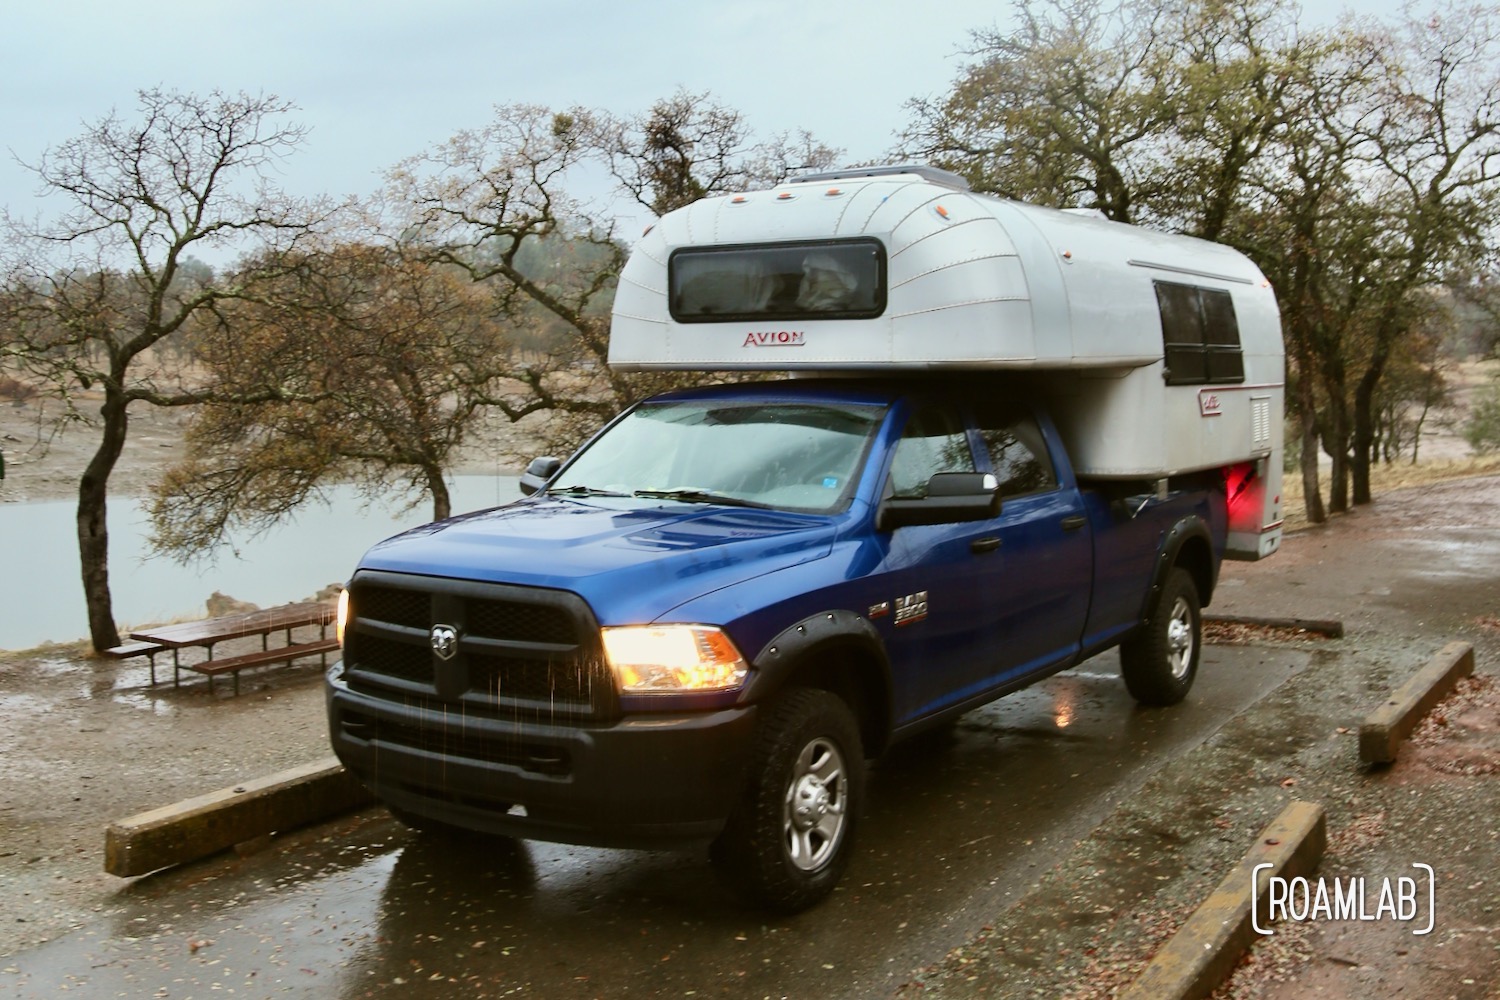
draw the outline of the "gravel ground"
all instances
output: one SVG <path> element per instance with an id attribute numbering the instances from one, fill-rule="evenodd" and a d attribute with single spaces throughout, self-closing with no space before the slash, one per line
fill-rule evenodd
<path id="1" fill-rule="evenodd" d="M 121 662 L 90 657 L 81 646 L 0 655 L 0 760 L 4 760 L 5 780 L 0 786 L 0 883 L 6 887 L 5 914 L 0 919 L 0 955 L 13 953 L 76 928 L 109 910 L 131 882 L 102 872 L 105 827 L 112 821 L 329 755 L 317 662 L 243 673 L 240 696 L 234 697 L 227 679 L 216 682 L 211 694 L 203 677 L 187 672 L 180 688 L 172 687 L 170 657 L 158 657 L 158 685 L 152 688 L 145 660 Z M 219 656 L 259 648 L 256 639 L 220 645 Z"/>

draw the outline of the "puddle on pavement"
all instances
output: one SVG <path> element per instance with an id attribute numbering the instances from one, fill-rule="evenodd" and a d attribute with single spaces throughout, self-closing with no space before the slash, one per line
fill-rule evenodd
<path id="1" fill-rule="evenodd" d="M 18 694 L 0 694 L 0 712 L 7 714 L 37 714 L 51 711 L 53 699 L 27 693 Z"/>
<path id="2" fill-rule="evenodd" d="M 1495 545 L 1490 534 L 1468 537 L 1462 532 L 1451 532 L 1412 540 L 1413 547 L 1432 554 L 1432 567 L 1419 575 L 1430 578 L 1460 576 L 1492 579 L 1495 565 L 1500 562 L 1500 546 Z"/>

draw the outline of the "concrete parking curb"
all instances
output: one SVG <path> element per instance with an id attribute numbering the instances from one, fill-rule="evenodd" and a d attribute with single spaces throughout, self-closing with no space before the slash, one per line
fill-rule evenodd
<path id="1" fill-rule="evenodd" d="M 1453 689 L 1459 679 L 1474 672 L 1474 651 L 1470 643 L 1455 641 L 1444 647 L 1415 675 L 1392 693 L 1382 705 L 1369 714 L 1361 725 L 1359 733 L 1359 754 L 1362 761 L 1370 764 L 1395 762 L 1401 744 L 1427 712 Z"/>
<path id="2" fill-rule="evenodd" d="M 1271 883 L 1270 878 L 1307 876 L 1317 868 L 1326 847 L 1326 817 L 1320 804 L 1293 801 L 1262 833 L 1240 863 L 1159 951 L 1119 1000 L 1194 1000 L 1208 995 L 1223 981 L 1253 939 L 1252 907 L 1261 905 Z M 1269 871 L 1257 877 L 1256 868 L 1270 864 Z"/>
<path id="3" fill-rule="evenodd" d="M 112 822 L 106 831 L 104 871 L 117 876 L 134 876 L 197 859 L 274 832 L 285 831 L 340 815 L 373 803 L 373 798 L 333 757 Z"/>

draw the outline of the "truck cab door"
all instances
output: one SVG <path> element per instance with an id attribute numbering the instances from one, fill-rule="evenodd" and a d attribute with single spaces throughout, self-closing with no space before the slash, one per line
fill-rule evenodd
<path id="1" fill-rule="evenodd" d="M 1051 670 L 1078 654 L 1091 602 L 1093 579 L 1093 539 L 1084 504 L 1063 457 L 1061 470 L 1040 422 L 1027 408 L 985 400 L 974 407 L 975 426 L 982 444 L 981 455 L 1000 483 L 1002 508 L 994 526 L 998 546 L 981 571 L 988 616 L 993 623 L 992 652 L 983 682 L 992 688 Z"/>
<path id="2" fill-rule="evenodd" d="M 1092 549 L 1078 490 L 1062 486 L 1036 418 L 1016 410 L 976 407 L 971 425 L 964 407 L 936 403 L 914 411 L 892 456 L 885 494 L 892 497 L 917 496 L 934 473 L 992 471 L 1001 479 L 1002 505 L 998 516 L 976 521 L 904 526 L 892 530 L 884 573 L 875 576 L 885 590 L 871 610 L 889 603 L 889 614 L 872 618 L 884 632 L 893 668 L 898 726 L 970 700 L 1033 673 L 1042 673 L 1077 651 L 1089 601 Z"/>
<path id="3" fill-rule="evenodd" d="M 985 652 L 994 636 L 983 591 L 987 557 L 982 540 L 995 534 L 993 519 L 931 524 L 911 524 L 892 529 L 883 567 L 869 578 L 870 619 L 883 633 L 892 666 L 898 725 L 934 712 L 965 697 L 965 690 L 985 673 Z M 980 471 L 962 408 L 950 403 L 933 403 L 914 409 L 893 452 L 884 491 L 885 498 L 912 499 L 923 496 L 932 476 L 943 473 Z"/>

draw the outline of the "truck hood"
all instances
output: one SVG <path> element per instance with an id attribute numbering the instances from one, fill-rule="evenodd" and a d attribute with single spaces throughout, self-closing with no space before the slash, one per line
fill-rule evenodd
<path id="1" fill-rule="evenodd" d="M 415 528 L 374 545 L 361 560 L 360 568 L 568 590 L 585 598 L 603 625 L 651 622 L 684 602 L 729 585 L 827 556 L 838 530 L 830 517 L 780 511 L 633 499 L 546 497 L 465 515 Z"/>

